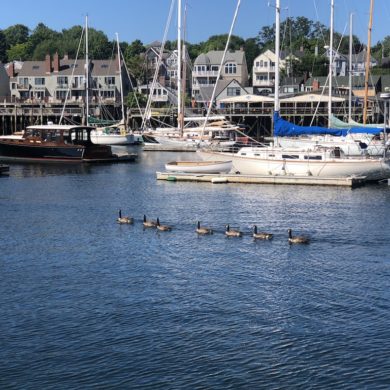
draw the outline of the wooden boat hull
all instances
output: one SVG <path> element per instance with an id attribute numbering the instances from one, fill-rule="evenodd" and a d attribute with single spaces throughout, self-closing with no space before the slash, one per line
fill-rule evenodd
<path id="1" fill-rule="evenodd" d="M 82 161 L 85 149 L 83 146 L 77 145 L 72 145 L 56 146 L 33 143 L 29 144 L 20 142 L 7 142 L 0 139 L 0 159 L 3 160 L 25 161 L 30 160 L 75 161 Z"/>
<path id="2" fill-rule="evenodd" d="M 179 161 L 175 162 L 170 162 L 164 165 L 167 172 L 172 172 L 198 173 L 226 173 L 231 171 L 232 167 L 232 161 Z"/>

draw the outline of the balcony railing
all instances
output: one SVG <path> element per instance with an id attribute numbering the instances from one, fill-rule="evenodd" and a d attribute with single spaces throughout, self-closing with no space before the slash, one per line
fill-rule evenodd
<path id="1" fill-rule="evenodd" d="M 262 73 L 275 72 L 276 67 L 274 66 L 264 67 L 264 66 L 262 67 L 253 67 L 253 71 L 256 73 Z"/>
<path id="2" fill-rule="evenodd" d="M 203 71 L 193 70 L 192 75 L 196 77 L 201 77 L 199 76 L 206 77 L 216 77 L 218 75 L 218 71 Z"/>

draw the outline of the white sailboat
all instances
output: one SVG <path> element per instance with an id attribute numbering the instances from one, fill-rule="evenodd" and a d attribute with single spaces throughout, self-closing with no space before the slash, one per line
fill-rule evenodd
<path id="1" fill-rule="evenodd" d="M 123 91 L 120 50 L 118 33 L 116 33 L 117 48 L 118 66 L 120 78 L 120 90 L 121 100 L 122 118 L 119 123 L 103 127 L 98 127 L 91 132 L 91 140 L 94 144 L 113 145 L 127 145 L 135 143 L 135 139 L 134 135 L 127 131 L 125 121 L 125 115 L 124 102 Z"/>
<path id="2" fill-rule="evenodd" d="M 346 156 L 358 156 L 362 155 L 379 156 L 383 156 L 387 147 L 380 137 L 383 133 L 383 125 L 370 125 L 360 124 L 352 120 L 351 115 L 352 66 L 352 14 L 350 15 L 349 58 L 349 123 L 344 123 L 333 116 L 331 111 L 332 103 L 332 88 L 333 66 L 332 62 L 333 44 L 333 38 L 334 0 L 331 0 L 330 51 L 329 72 L 328 76 L 329 84 L 328 107 L 328 128 L 296 126 L 278 126 L 275 133 L 278 136 L 277 141 L 280 146 L 285 147 L 302 147 L 307 148 L 314 147 L 319 145 L 327 147 L 338 147 L 343 151 Z"/>
<path id="3" fill-rule="evenodd" d="M 389 160 L 385 158 L 376 158 L 369 156 L 347 157 L 339 147 L 326 147 L 318 145 L 307 148 L 285 148 L 278 146 L 243 147 L 235 153 L 229 153 L 203 149 L 198 152 L 201 158 L 205 160 L 233 160 L 233 171 L 243 174 L 268 175 L 289 175 L 327 177 L 338 177 L 365 176 L 367 180 L 378 180 L 390 177 L 390 167 Z M 280 0 L 276 0 L 276 26 L 275 49 L 276 58 L 275 91 L 275 104 L 274 121 L 283 120 L 279 116 L 279 48 L 280 22 Z"/>
<path id="4" fill-rule="evenodd" d="M 204 145 L 217 144 L 224 148 L 234 145 L 236 141 L 236 136 L 240 131 L 240 127 L 231 123 L 223 115 L 214 116 L 210 116 L 210 106 L 207 116 L 189 117 L 184 117 L 184 103 L 183 94 L 185 83 L 185 79 L 183 80 L 183 54 L 182 39 L 181 0 L 178 0 L 177 60 L 177 91 L 178 95 L 177 108 L 177 117 L 178 127 L 160 127 L 144 133 L 144 148 L 148 150 L 160 150 L 179 151 L 183 150 L 190 151 L 196 151 L 200 145 Z M 235 17 L 236 17 L 240 2 L 239 0 L 237 6 Z M 228 42 L 231 34 L 230 31 Z M 221 63 L 220 69 L 223 68 Z"/>

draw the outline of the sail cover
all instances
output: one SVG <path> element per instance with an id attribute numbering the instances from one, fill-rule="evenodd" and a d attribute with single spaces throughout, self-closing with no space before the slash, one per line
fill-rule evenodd
<path id="1" fill-rule="evenodd" d="M 345 136 L 349 133 L 360 133 L 379 134 L 383 132 L 383 128 L 373 128 L 351 127 L 343 129 L 321 127 L 319 126 L 302 126 L 296 125 L 285 120 L 280 117 L 279 112 L 275 111 L 274 114 L 274 136 L 278 137 L 289 136 L 311 135 L 326 134 L 337 136 Z"/>

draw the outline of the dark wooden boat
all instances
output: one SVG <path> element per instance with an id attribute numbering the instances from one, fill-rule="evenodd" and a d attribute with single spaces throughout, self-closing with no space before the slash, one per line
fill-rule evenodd
<path id="1" fill-rule="evenodd" d="M 106 145 L 96 145 L 92 143 L 90 134 L 94 127 L 75 125 L 49 125 L 28 126 L 25 131 L 23 137 L 19 139 L 0 139 L 0 160 L 24 161 L 82 162 L 99 162 L 132 161 L 136 158 L 136 154 L 127 154 L 119 156 L 112 153 L 111 147 Z"/>

